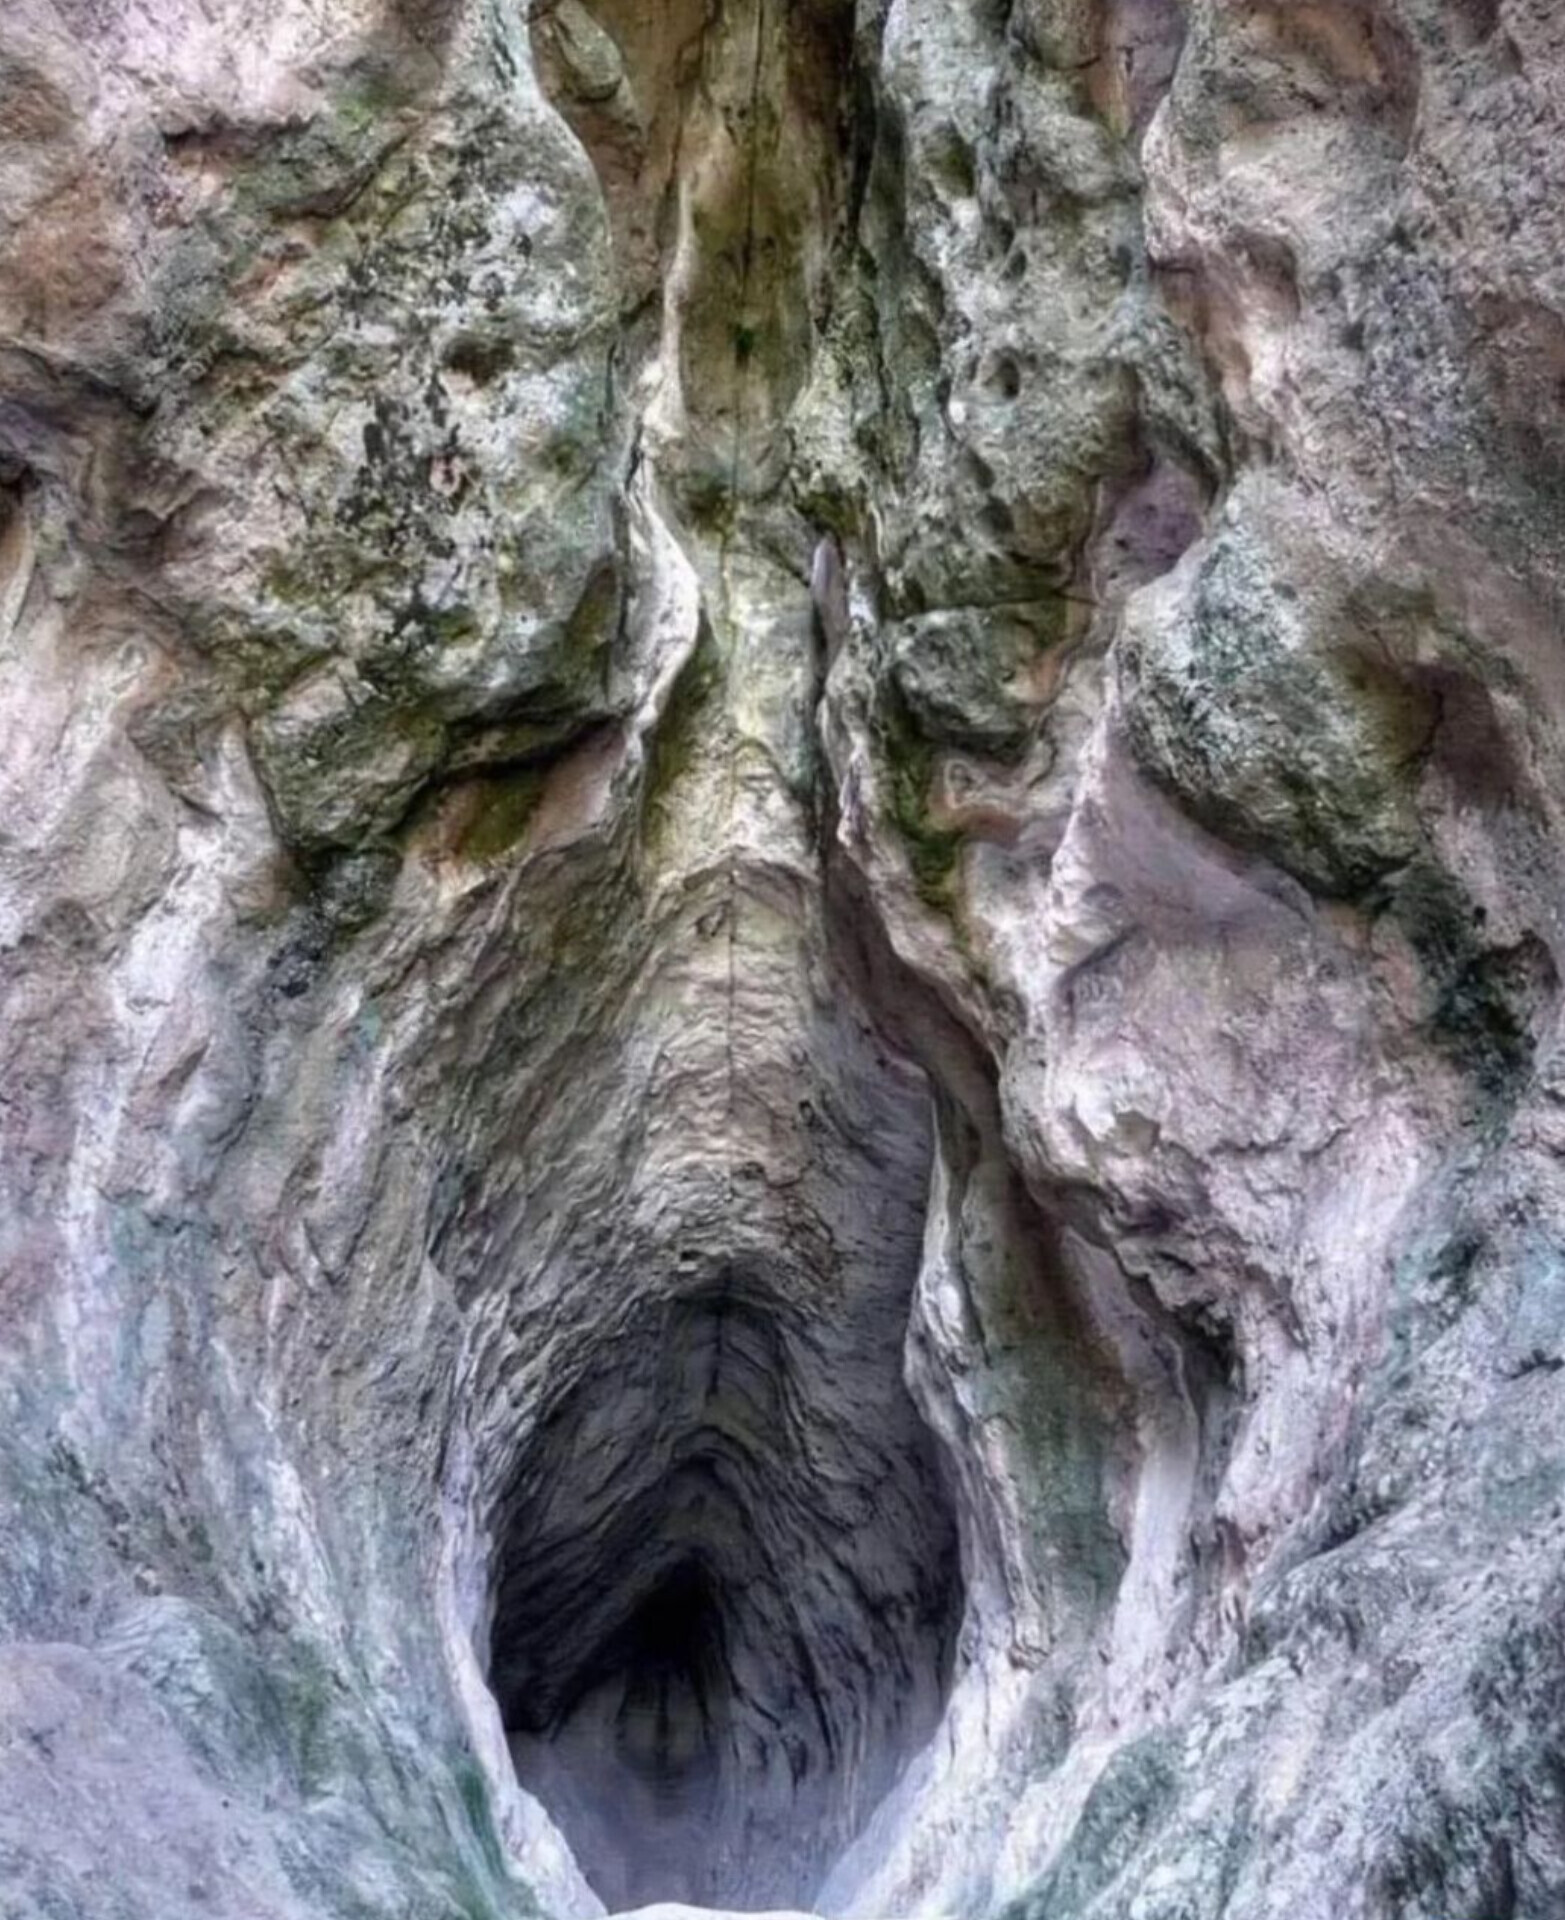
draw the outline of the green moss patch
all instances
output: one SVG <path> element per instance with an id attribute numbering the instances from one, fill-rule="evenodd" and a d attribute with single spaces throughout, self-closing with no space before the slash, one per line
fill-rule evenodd
<path id="1" fill-rule="evenodd" d="M 1504 1101 L 1531 1069 L 1534 1047 L 1530 1013 L 1541 996 L 1558 985 L 1548 954 L 1536 940 L 1498 948 L 1482 939 L 1481 916 L 1451 876 L 1426 859 L 1414 862 L 1399 878 L 1390 898 L 1390 909 L 1419 958 L 1433 993 L 1429 1035 L 1486 1099 Z"/>
<path id="2" fill-rule="evenodd" d="M 904 841 L 918 896 L 935 911 L 949 915 L 953 909 L 955 872 L 964 837 L 959 831 L 936 826 L 931 820 L 929 798 L 937 763 L 937 749 L 919 729 L 900 696 L 891 692 L 883 706 L 876 731 L 893 823 Z"/>
<path id="3" fill-rule="evenodd" d="M 455 846 L 460 858 L 483 864 L 499 861 L 514 850 L 522 840 L 541 799 L 548 778 L 545 766 L 531 766 L 483 777 L 472 784 L 476 792 L 472 813 Z"/>

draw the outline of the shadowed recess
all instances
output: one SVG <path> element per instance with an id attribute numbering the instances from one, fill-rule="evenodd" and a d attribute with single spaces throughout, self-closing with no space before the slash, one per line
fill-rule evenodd
<path id="1" fill-rule="evenodd" d="M 803 1905 L 936 1723 L 944 1700 L 961 1600 L 955 1529 L 933 1444 L 899 1378 L 900 1324 L 875 1315 L 852 1357 L 753 1276 L 729 1275 L 689 1296 L 658 1303 L 613 1336 L 534 1436 L 518 1466 L 499 1547 L 491 1670 L 520 1780 L 546 1803 L 597 1893 L 614 1909 L 671 1899 L 721 1906 Z"/>

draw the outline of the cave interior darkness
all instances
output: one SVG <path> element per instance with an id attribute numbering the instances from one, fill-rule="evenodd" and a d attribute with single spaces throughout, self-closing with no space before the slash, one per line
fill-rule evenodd
<path id="1" fill-rule="evenodd" d="M 935 1444 L 901 1381 L 901 1323 L 871 1322 L 871 1339 L 837 1345 L 834 1332 L 760 1285 L 727 1277 L 719 1289 L 650 1304 L 577 1377 L 526 1438 L 497 1528 L 490 1673 L 519 1779 L 556 1820 L 589 1883 L 611 1911 L 671 1900 L 716 1907 L 808 1906 L 821 1881 L 940 1720 L 963 1601 L 955 1523 Z"/>

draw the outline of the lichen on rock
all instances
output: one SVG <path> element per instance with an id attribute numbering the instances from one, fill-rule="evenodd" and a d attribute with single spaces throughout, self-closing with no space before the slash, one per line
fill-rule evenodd
<path id="1" fill-rule="evenodd" d="M 1555 1920 L 1565 1901 L 1558 1801 L 1565 1456 L 1560 1080 L 1565 392 L 1564 33 L 1551 0 L 541 0 L 11 0 L 0 23 L 0 1690 L 0 1909 L 19 1920 L 587 1920 L 609 1908 L 979 1920 Z"/>

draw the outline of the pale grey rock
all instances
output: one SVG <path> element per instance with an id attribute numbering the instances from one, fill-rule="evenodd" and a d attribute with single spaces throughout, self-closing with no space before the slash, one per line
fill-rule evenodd
<path id="1" fill-rule="evenodd" d="M 1565 1284 L 1559 1024 L 1562 870 L 1563 24 L 1550 0 L 858 0 L 567 0 L 525 11 L 510 0 L 13 0 L 0 32 L 0 1914 L 28 1920 L 205 1914 L 386 1920 L 768 1910 L 919 1920 L 1553 1920 L 1561 1908 Z"/>

